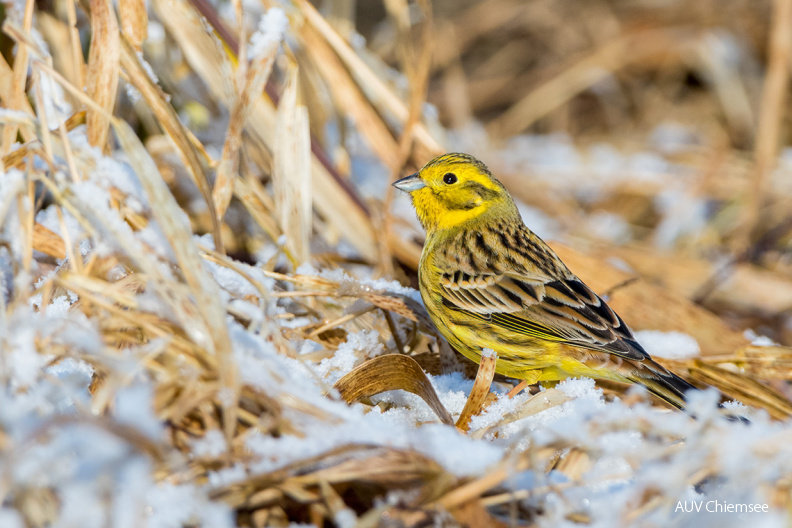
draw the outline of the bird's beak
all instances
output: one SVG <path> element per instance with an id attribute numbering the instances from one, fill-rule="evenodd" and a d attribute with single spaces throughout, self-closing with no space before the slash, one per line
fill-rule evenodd
<path id="1" fill-rule="evenodd" d="M 420 178 L 419 173 L 414 173 L 414 174 L 407 176 L 396 181 L 392 185 L 396 188 L 409 193 L 413 192 L 426 187 L 425 182 Z"/>

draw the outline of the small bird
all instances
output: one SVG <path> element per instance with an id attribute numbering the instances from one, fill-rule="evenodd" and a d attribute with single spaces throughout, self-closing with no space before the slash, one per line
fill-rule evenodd
<path id="1" fill-rule="evenodd" d="M 483 350 L 489 348 L 497 353 L 496 372 L 532 384 L 542 381 L 557 381 L 580 376 L 640 384 L 671 405 L 681 409 L 685 408 L 685 393 L 694 387 L 654 361 L 636 340 L 627 325 L 603 300 L 570 271 L 550 247 L 524 225 L 515 203 L 507 191 L 482 162 L 467 154 L 451 153 L 434 158 L 418 172 L 394 182 L 395 187 L 410 194 L 417 216 L 427 233 L 418 272 L 420 292 L 432 320 L 450 344 L 472 361 L 479 363 Z"/>

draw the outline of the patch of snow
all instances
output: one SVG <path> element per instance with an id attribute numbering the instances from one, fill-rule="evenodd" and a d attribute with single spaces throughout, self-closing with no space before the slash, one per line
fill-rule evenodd
<path id="1" fill-rule="evenodd" d="M 635 338 L 651 356 L 669 359 L 684 359 L 698 357 L 700 353 L 700 349 L 696 340 L 692 337 L 686 334 L 675 331 L 667 331 L 669 332 L 650 330 L 634 332 Z"/>
<path id="2" fill-rule="evenodd" d="M 752 329 L 746 329 L 743 334 L 746 339 L 751 342 L 752 346 L 780 346 L 780 345 L 767 336 L 762 335 L 758 334 Z"/>
<path id="3" fill-rule="evenodd" d="M 152 400 L 152 388 L 146 385 L 135 385 L 123 388 L 116 393 L 115 404 L 115 416 L 118 421 L 129 425 L 153 439 L 160 439 L 164 430 L 164 424 L 155 416 Z"/>
<path id="4" fill-rule="evenodd" d="M 356 333 L 349 334 L 346 341 L 340 345 L 331 358 L 323 359 L 315 368 L 316 372 L 331 384 L 335 382 L 365 359 L 382 354 L 384 349 L 379 340 L 379 334 L 373 329 Z"/>
<path id="5" fill-rule="evenodd" d="M 206 432 L 203 438 L 192 441 L 192 453 L 198 457 L 211 457 L 216 458 L 227 452 L 228 448 L 225 437 L 221 430 L 213 429 Z"/>

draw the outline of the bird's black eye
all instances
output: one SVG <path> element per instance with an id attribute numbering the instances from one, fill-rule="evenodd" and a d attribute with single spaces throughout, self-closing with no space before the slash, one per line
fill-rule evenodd
<path id="1" fill-rule="evenodd" d="M 458 180 L 456 175 L 452 173 L 446 173 L 443 177 L 443 181 L 445 184 L 449 184 L 449 185 L 457 182 Z"/>

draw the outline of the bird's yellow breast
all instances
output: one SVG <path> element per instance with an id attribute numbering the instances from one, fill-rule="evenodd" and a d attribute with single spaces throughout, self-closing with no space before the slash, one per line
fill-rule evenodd
<path id="1" fill-rule="evenodd" d="M 502 340 L 498 338 L 498 332 L 504 331 L 494 329 L 485 321 L 461 311 L 454 310 L 444 306 L 441 291 L 441 278 L 445 270 L 437 260 L 437 254 L 444 254 L 443 245 L 449 242 L 441 236 L 431 236 L 427 239 L 419 267 L 419 286 L 423 301 L 431 318 L 444 338 L 458 351 L 476 363 L 480 362 L 482 350 L 488 347 L 497 353 L 496 372 L 503 375 L 523 379 L 531 376 L 527 373 L 557 366 L 560 360 L 560 345 L 547 341 L 535 339 L 515 333 Z M 550 379 L 564 379 L 557 376 Z M 516 346 L 508 343 L 521 343 Z"/>

